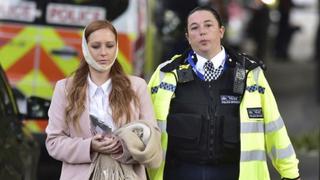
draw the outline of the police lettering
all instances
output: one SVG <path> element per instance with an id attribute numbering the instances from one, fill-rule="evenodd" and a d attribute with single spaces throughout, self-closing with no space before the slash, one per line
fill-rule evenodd
<path id="1" fill-rule="evenodd" d="M 0 3 L 0 19 L 12 20 L 21 21 L 32 22 L 35 20 L 36 16 L 36 6 L 34 2 L 23 2 L 19 3 Z"/>
<path id="2" fill-rule="evenodd" d="M 46 19 L 48 23 L 60 24 L 77 25 L 85 25 L 90 22 L 96 20 L 105 18 L 105 10 L 101 8 L 97 7 L 83 7 L 75 5 L 65 5 L 53 3 L 48 5 Z"/>

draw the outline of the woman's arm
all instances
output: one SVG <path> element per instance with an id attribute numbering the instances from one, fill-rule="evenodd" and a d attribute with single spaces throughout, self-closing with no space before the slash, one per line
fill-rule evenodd
<path id="1" fill-rule="evenodd" d="M 140 103 L 140 107 L 137 108 L 139 112 L 139 116 L 137 120 L 141 120 L 145 122 L 150 128 L 151 135 L 148 143 L 144 145 L 142 141 L 132 132 L 124 132 L 120 133 L 125 143 L 127 138 L 128 143 L 123 145 L 123 155 L 116 159 L 124 163 L 140 163 L 149 166 L 156 167 L 160 165 L 162 158 L 161 142 L 160 139 L 161 134 L 156 122 L 150 95 L 146 83 L 143 79 L 139 78 L 135 78 L 135 87 L 137 87 L 135 91 Z M 131 146 L 142 147 L 139 153 L 139 157 L 131 152 L 135 152 L 130 149 Z M 133 142 L 139 143 L 134 145 Z"/>
<path id="2" fill-rule="evenodd" d="M 90 163 L 92 160 L 90 153 L 91 139 L 93 138 L 73 137 L 70 136 L 71 132 L 70 126 L 71 124 L 66 123 L 65 118 L 65 110 L 67 102 L 65 86 L 67 80 L 62 80 L 57 82 L 53 95 L 51 103 L 48 114 L 49 118 L 48 125 L 46 129 L 47 136 L 46 143 L 46 147 L 50 156 L 58 160 L 70 163 Z"/>

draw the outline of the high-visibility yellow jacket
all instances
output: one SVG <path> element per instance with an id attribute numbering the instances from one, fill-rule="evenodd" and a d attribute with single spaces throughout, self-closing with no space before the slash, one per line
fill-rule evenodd
<path id="1" fill-rule="evenodd" d="M 240 164 L 240 171 L 239 180 L 270 180 L 266 159 L 267 154 L 271 160 L 273 165 L 280 174 L 282 178 L 295 178 L 299 177 L 298 166 L 298 161 L 288 135 L 283 121 L 277 107 L 276 101 L 265 77 L 262 69 L 259 66 L 251 70 L 246 70 L 247 74 L 246 79 L 246 88 L 240 106 L 240 139 L 241 143 Z M 161 63 L 152 76 L 148 85 L 152 99 L 158 124 L 162 132 L 162 147 L 165 155 L 167 147 L 168 138 L 166 130 L 166 122 L 171 100 L 174 96 L 174 92 L 177 84 L 176 79 L 176 70 L 169 72 L 164 72 L 160 71 L 161 68 L 174 60 Z M 160 168 L 156 169 L 149 169 L 148 173 L 151 180 L 162 180 L 163 176 L 165 160 L 165 156 Z M 249 118 L 247 108 L 262 108 L 263 118 Z"/>

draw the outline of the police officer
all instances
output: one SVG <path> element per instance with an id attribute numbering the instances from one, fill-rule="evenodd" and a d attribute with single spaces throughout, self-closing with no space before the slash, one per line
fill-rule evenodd
<path id="1" fill-rule="evenodd" d="M 151 180 L 203 180 L 207 179 L 230 180 L 266 180 L 270 179 L 266 159 L 267 154 L 271 159 L 273 164 L 283 179 L 299 179 L 298 164 L 294 150 L 289 139 L 282 119 L 280 115 L 273 95 L 263 73 L 263 65 L 244 54 L 235 53 L 221 45 L 221 40 L 224 36 L 225 30 L 218 13 L 210 7 L 197 7 L 190 12 L 187 18 L 186 37 L 191 47 L 182 54 L 174 57 L 169 61 L 161 63 L 150 79 L 149 86 L 158 123 L 162 131 L 162 147 L 165 153 L 165 161 L 159 169 L 149 169 L 149 176 Z"/>

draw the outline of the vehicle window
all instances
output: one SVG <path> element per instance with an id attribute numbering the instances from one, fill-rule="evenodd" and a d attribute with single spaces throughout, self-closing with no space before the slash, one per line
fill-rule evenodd
<path id="1" fill-rule="evenodd" d="M 9 93 L 7 87 L 8 89 L 8 85 L 5 82 L 3 78 L 3 76 L 1 72 L 0 73 L 0 99 L 4 105 L 5 109 L 5 114 L 10 115 L 14 114 L 14 111 L 12 102 L 10 98 Z"/>

